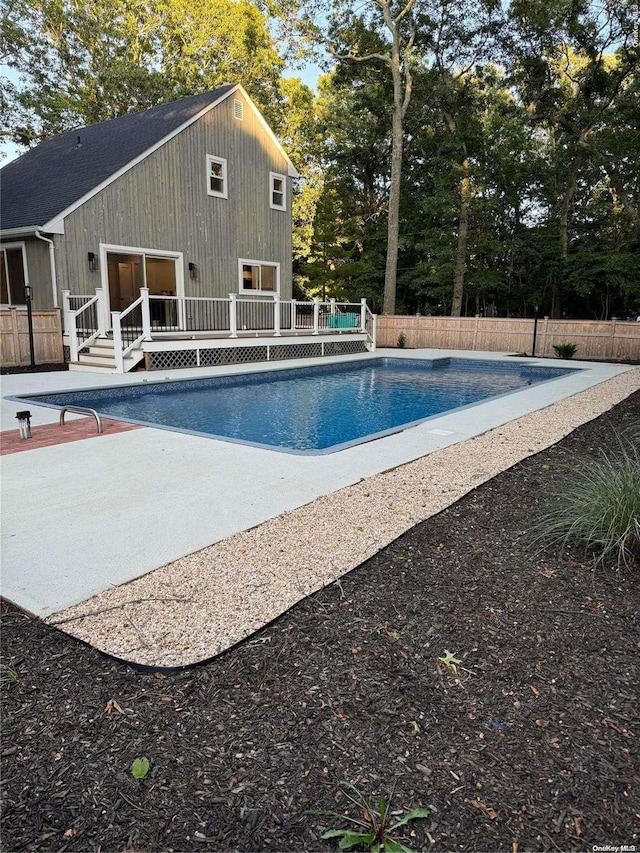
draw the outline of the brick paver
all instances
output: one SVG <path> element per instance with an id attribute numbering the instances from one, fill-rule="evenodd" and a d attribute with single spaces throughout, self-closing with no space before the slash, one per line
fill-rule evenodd
<path id="1" fill-rule="evenodd" d="M 32 426 L 32 439 L 21 439 L 19 429 L 0 432 L 0 455 L 4 455 L 36 449 L 90 438 L 94 438 L 140 428 L 137 424 L 102 418 L 103 434 L 98 434 L 96 422 L 93 417 L 88 417 L 69 421 L 62 426 L 55 424 Z"/>

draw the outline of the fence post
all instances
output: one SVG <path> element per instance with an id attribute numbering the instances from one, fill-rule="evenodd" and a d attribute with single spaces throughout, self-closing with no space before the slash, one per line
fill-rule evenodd
<path id="1" fill-rule="evenodd" d="M 292 298 L 291 303 L 291 331 L 296 331 L 297 311 L 297 300 Z"/>
<path id="2" fill-rule="evenodd" d="M 114 348 L 114 355 L 117 373 L 124 374 L 124 365 L 122 341 L 121 331 L 120 316 L 119 312 L 111 312 Z"/>
<path id="3" fill-rule="evenodd" d="M 145 341 L 152 341 L 151 332 L 150 307 L 149 298 L 149 289 L 145 287 L 141 287 L 140 292 L 142 300 L 141 304 L 142 324 L 142 329 Z"/>
<path id="4" fill-rule="evenodd" d="M 330 311 L 331 315 L 335 315 L 336 313 L 336 299 L 332 296 L 329 301 L 330 305 Z"/>
<path id="5" fill-rule="evenodd" d="M 611 330 L 610 347 L 610 351 L 608 357 L 611 360 L 613 360 L 615 353 L 615 347 L 616 325 L 616 318 L 614 317 L 611 321 Z"/>
<path id="6" fill-rule="evenodd" d="M 70 291 L 68 290 L 62 290 L 63 309 L 62 307 L 63 315 L 63 328 L 65 333 L 69 333 L 70 323 Z"/>
<path id="7" fill-rule="evenodd" d="M 280 308 L 280 299 L 279 295 L 274 295 L 274 336 L 281 336 L 280 323 L 281 323 Z"/>
<path id="8" fill-rule="evenodd" d="M 377 314 L 372 314 L 372 333 L 371 331 L 372 339 L 372 343 L 370 351 L 375 353 L 376 349 L 376 336 L 377 318 Z"/>
<path id="9" fill-rule="evenodd" d="M 318 297 L 314 297 L 313 306 L 313 330 L 312 335 L 319 335 L 319 315 L 320 303 Z"/>
<path id="10" fill-rule="evenodd" d="M 367 305 L 366 298 L 361 298 L 360 321 L 361 331 L 366 333 L 366 319 Z"/>
<path id="11" fill-rule="evenodd" d="M 473 336 L 472 349 L 474 351 L 476 351 L 477 345 L 477 340 L 479 328 L 480 315 L 476 313 L 475 318 L 475 323 Z"/>
<path id="12" fill-rule="evenodd" d="M 230 303 L 229 307 L 230 321 L 230 338 L 238 338 L 237 329 L 237 294 L 233 293 L 229 293 L 229 299 Z"/>
<path id="13" fill-rule="evenodd" d="M 407 322 L 406 325 L 407 334 L 405 336 L 407 348 L 420 348 L 422 339 L 421 334 L 421 316 L 418 311 L 413 317 L 411 324 Z M 404 326 L 400 325 L 400 332 L 404 332 Z M 394 335 L 397 330 L 397 326 L 394 330 Z M 410 318 L 407 314 L 407 320 Z M 396 338 L 396 344 L 398 335 Z"/>
<path id="14" fill-rule="evenodd" d="M 548 329 L 549 317 L 545 315 L 543 324 L 542 341 L 543 339 L 541 356 L 545 357 L 547 353 Z"/>

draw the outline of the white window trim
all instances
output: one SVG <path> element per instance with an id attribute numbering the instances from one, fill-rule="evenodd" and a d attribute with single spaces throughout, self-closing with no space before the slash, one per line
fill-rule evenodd
<path id="1" fill-rule="evenodd" d="M 269 202 L 272 209 L 283 211 L 287 211 L 287 179 L 285 175 L 273 172 L 269 172 Z M 280 179 L 282 182 L 282 188 L 283 202 L 282 206 L 274 204 L 273 200 L 274 186 L 274 179 Z"/>
<path id="2" fill-rule="evenodd" d="M 107 328 L 111 328 L 111 319 L 110 314 L 111 310 L 108 275 L 107 258 L 108 253 L 123 254 L 133 254 L 145 257 L 173 259 L 175 263 L 176 275 L 176 296 L 185 297 L 184 284 L 184 256 L 182 252 L 175 252 L 163 250 L 99 243 L 101 286 L 103 291 L 109 323 Z M 143 262 L 142 271 L 143 286 L 146 286 L 146 266 Z"/>
<path id="3" fill-rule="evenodd" d="M 228 199 L 228 188 L 227 165 L 227 159 L 212 155 L 207 155 L 207 173 L 206 177 L 207 181 L 207 192 L 209 196 Z M 222 179 L 224 189 L 222 193 L 211 189 L 210 179 L 211 175 L 211 163 L 216 163 L 222 166 Z"/>
<path id="4" fill-rule="evenodd" d="M 0 244 L 0 250 L 18 249 L 22 249 L 23 274 L 25 287 L 29 285 L 29 279 L 27 263 L 26 242 L 21 241 L 17 242 L 5 243 Z M 11 285 L 9 277 L 8 262 L 5 254 L 4 259 L 6 279 L 7 281 L 7 293 L 9 302 L 5 304 L 9 307 L 24 307 L 22 303 L 16 304 L 12 302 L 11 291 Z"/>
<path id="5" fill-rule="evenodd" d="M 263 261 L 253 259 L 239 258 L 238 263 L 239 293 L 243 295 L 258 295 L 275 296 L 280 294 L 280 262 Z M 243 287 L 243 265 L 266 266 L 272 267 L 276 269 L 275 278 L 275 282 L 276 286 L 275 291 L 246 288 Z"/>

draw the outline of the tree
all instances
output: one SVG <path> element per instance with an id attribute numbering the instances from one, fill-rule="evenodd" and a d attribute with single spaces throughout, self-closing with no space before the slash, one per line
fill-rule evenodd
<path id="1" fill-rule="evenodd" d="M 318 148 L 319 168 L 321 183 L 316 212 L 311 250 L 304 270 L 312 294 L 354 299 L 364 296 L 376 307 L 381 307 L 384 284 L 386 213 L 389 160 L 389 92 L 377 68 L 343 63 L 330 74 L 320 79 L 317 103 L 318 133 L 321 144 Z"/>
<path id="2" fill-rule="evenodd" d="M 546 157 L 552 162 L 555 184 L 548 202 L 558 227 L 559 275 L 554 278 L 551 312 L 553 316 L 561 316 L 562 282 L 566 281 L 571 241 L 571 221 L 582 174 L 596 161 L 605 171 L 612 168 L 603 150 L 599 150 L 597 139 L 604 126 L 614 124 L 618 104 L 638 64 L 638 46 L 633 33 L 632 4 L 625 0 L 615 3 L 580 0 L 570 3 L 559 0 L 514 0 L 511 10 L 511 20 L 515 36 L 514 77 L 530 115 L 534 133 L 545 135 Z"/>
<path id="3" fill-rule="evenodd" d="M 457 242 L 453 273 L 452 316 L 460 316 L 462 308 L 469 228 L 469 214 L 472 195 L 472 165 L 465 135 L 466 126 L 474 122 L 467 105 L 473 100 L 474 78 L 481 73 L 482 64 L 495 57 L 498 37 L 503 25 L 502 7 L 493 0 L 437 0 L 427 12 L 417 18 L 419 32 L 418 43 L 424 55 L 432 58 L 433 78 L 432 100 L 439 110 L 458 149 L 459 189 L 459 208 Z"/>
<path id="4" fill-rule="evenodd" d="M 438 100 L 452 134 L 458 134 L 458 122 L 453 107 L 456 95 L 447 90 L 456 88 L 486 54 L 500 19 L 500 3 L 495 0 L 456 2 L 452 0 L 371 0 L 354 11 L 348 0 L 334 0 L 329 17 L 329 38 L 324 38 L 319 25 L 306 27 L 315 39 L 324 41 L 332 56 L 345 63 L 378 63 L 387 69 L 391 86 L 391 159 L 388 194 L 387 247 L 383 312 L 394 313 L 396 299 L 398 251 L 400 239 L 400 199 L 407 113 L 412 99 L 414 72 L 431 66 L 435 69 L 433 98 Z M 459 242 L 455 265 L 453 312 L 460 314 L 466 256 L 469 199 L 471 194 L 469 167 L 464 141 L 460 139 L 460 169 Z"/>
<path id="5" fill-rule="evenodd" d="M 283 64 L 268 28 L 266 18 L 250 0 L 103 0 L 81 3 L 70 0 L 13 0 L 2 20 L 5 62 L 20 75 L 20 83 L 7 93 L 16 121 L 14 136 L 25 144 L 78 125 L 94 123 L 239 80 L 263 109 L 278 104 L 278 85 Z"/>
<path id="6" fill-rule="evenodd" d="M 383 313 L 390 314 L 395 312 L 399 227 L 400 192 L 404 136 L 403 123 L 411 99 L 413 51 L 415 32 L 413 12 L 417 0 L 367 0 L 356 14 L 348 0 L 333 0 L 329 14 L 329 37 L 325 38 L 321 25 L 314 22 L 313 17 L 327 10 L 313 1 L 307 4 L 307 14 L 304 20 L 304 32 L 307 37 L 325 45 L 334 58 L 349 63 L 382 63 L 390 74 L 392 86 L 391 121 L 391 163 L 388 194 L 387 237 Z"/>

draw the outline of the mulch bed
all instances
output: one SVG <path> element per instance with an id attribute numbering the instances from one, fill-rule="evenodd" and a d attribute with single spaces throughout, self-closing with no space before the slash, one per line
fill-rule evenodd
<path id="1" fill-rule="evenodd" d="M 68 363 L 50 363 L 48 364 L 37 364 L 34 368 L 30 365 L 10 366 L 4 366 L 0 367 L 0 375 L 8 375 L 34 373 L 61 371 L 68 371 Z"/>
<path id="2" fill-rule="evenodd" d="M 326 809 L 354 813 L 339 783 L 350 779 L 368 799 L 395 784 L 394 810 L 428 806 L 432 817 L 409 825 L 404 840 L 417 849 L 474 851 L 591 850 L 593 845 L 640 845 L 639 753 L 640 572 L 596 571 L 581 552 L 533 554 L 526 547 L 531 523 L 555 501 L 553 493 L 576 463 L 612 442 L 612 429 L 640 422 L 640 393 L 553 447 L 519 464 L 472 492 L 446 511 L 411 530 L 340 581 L 305 600 L 269 626 L 209 664 L 171 675 L 135 672 L 50 627 L 7 607 L 3 614 L 2 840 L 5 850 L 72 851 L 332 851 L 337 843 L 319 839 L 323 830 L 340 822 L 311 812 Z M 145 779 L 134 780 L 129 767 L 136 756 L 147 756 L 152 767 Z M 456 675 L 437 660 L 447 649 L 462 661 Z"/>

